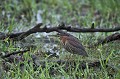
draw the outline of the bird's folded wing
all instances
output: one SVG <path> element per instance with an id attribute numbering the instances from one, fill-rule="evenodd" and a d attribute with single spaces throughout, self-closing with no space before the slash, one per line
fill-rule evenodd
<path id="1" fill-rule="evenodd" d="M 73 42 L 70 42 L 66 44 L 67 46 L 66 45 L 66 50 L 74 54 L 80 54 L 78 55 L 88 56 L 86 51 L 85 50 L 83 46 L 78 48 L 77 46 L 74 46 L 75 42 L 73 45 Z"/>
<path id="2" fill-rule="evenodd" d="M 85 49 L 81 43 L 76 41 L 69 40 L 69 43 L 73 46 L 77 48 L 79 48 L 83 50 L 85 50 Z"/>

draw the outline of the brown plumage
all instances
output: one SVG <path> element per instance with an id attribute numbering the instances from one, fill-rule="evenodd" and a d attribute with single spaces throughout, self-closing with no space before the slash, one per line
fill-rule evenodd
<path id="1" fill-rule="evenodd" d="M 73 54 L 76 54 L 84 56 L 88 56 L 86 51 L 85 50 L 85 49 L 81 43 L 78 39 L 79 38 L 74 37 L 74 36 L 69 34 L 65 32 L 62 32 L 58 34 L 60 36 L 60 40 L 64 48 L 69 52 Z"/>

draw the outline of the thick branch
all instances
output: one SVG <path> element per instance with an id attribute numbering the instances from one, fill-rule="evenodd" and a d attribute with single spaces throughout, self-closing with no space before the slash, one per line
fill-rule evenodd
<path id="1" fill-rule="evenodd" d="M 29 30 L 25 32 L 16 33 L 10 34 L 4 34 L 0 35 L 0 39 L 4 39 L 10 37 L 8 38 L 14 39 L 18 39 L 19 40 L 24 38 L 33 33 L 40 32 L 47 32 L 47 33 L 60 30 L 65 30 L 71 32 L 79 32 L 77 33 L 81 32 L 83 33 L 94 32 L 112 32 L 119 31 L 120 30 L 120 26 L 113 28 L 107 28 L 109 29 L 105 28 L 79 28 L 68 26 L 67 26 L 64 24 L 62 24 L 58 26 L 54 27 L 50 27 L 48 28 L 45 26 L 42 28 L 39 27 L 42 26 L 42 23 L 38 24 L 36 26 Z"/>

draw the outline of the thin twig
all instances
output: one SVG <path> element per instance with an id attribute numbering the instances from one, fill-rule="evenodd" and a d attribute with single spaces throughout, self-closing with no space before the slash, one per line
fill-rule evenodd
<path id="1" fill-rule="evenodd" d="M 9 53 L 3 56 L 0 57 L 3 58 L 3 59 L 11 56 L 12 55 L 18 54 L 21 53 L 21 54 L 26 52 L 30 50 L 29 49 L 21 51 L 17 51 L 10 53 Z"/>

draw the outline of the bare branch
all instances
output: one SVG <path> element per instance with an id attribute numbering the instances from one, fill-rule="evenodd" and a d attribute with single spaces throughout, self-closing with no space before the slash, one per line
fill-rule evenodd
<path id="1" fill-rule="evenodd" d="M 103 45 L 104 44 L 112 41 L 119 40 L 120 40 L 120 33 L 115 33 L 111 35 L 106 37 L 105 39 L 99 41 L 93 45 L 89 46 L 89 48 L 97 46 L 101 44 Z"/>
<path id="2" fill-rule="evenodd" d="M 18 51 L 6 54 L 6 55 L 0 57 L 4 59 L 5 58 L 9 57 L 9 56 L 21 53 L 21 54 L 25 52 L 29 51 L 29 48 L 28 50 Z"/>
<path id="3" fill-rule="evenodd" d="M 84 33 L 93 32 L 112 32 L 119 31 L 120 30 L 120 26 L 113 28 L 78 28 L 70 26 L 68 26 L 64 24 L 59 25 L 55 27 L 50 27 L 48 28 L 45 26 L 42 28 L 39 27 L 43 25 L 42 24 L 43 23 L 38 24 L 31 29 L 25 32 L 16 33 L 10 34 L 6 34 L 0 35 L 0 39 L 4 39 L 10 37 L 8 38 L 20 40 L 26 37 L 31 34 L 38 32 L 46 32 L 47 33 L 55 31 L 58 32 L 58 30 L 65 30 L 71 32 L 76 32 L 80 33 L 80 32 Z"/>

